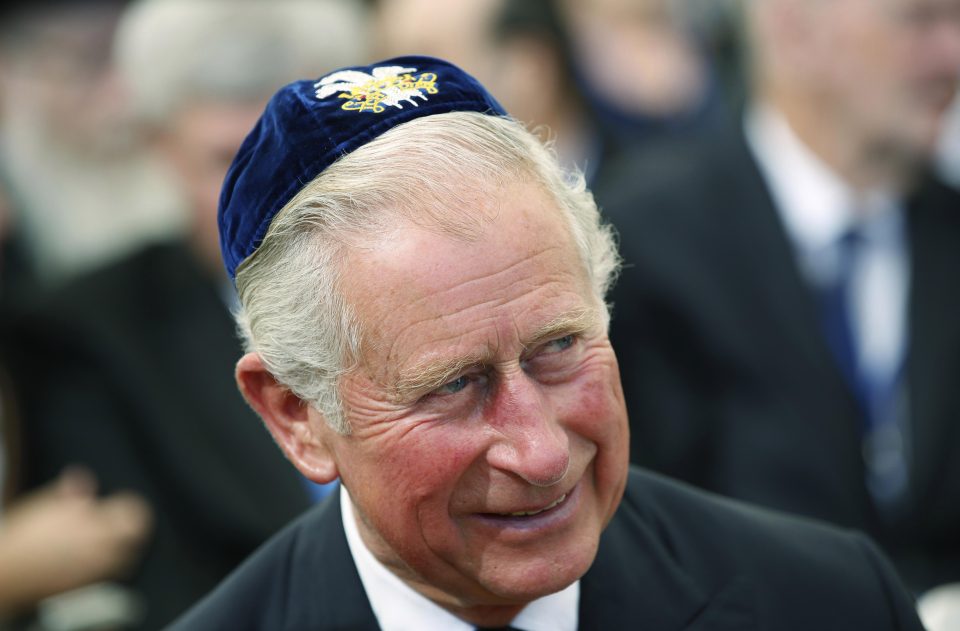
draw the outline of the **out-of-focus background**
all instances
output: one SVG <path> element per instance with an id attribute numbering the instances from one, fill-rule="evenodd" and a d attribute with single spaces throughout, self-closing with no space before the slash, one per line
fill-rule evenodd
<path id="1" fill-rule="evenodd" d="M 960 99 L 960 1 L 939 0 L 20 0 L 0 7 L 0 486 L 0 627 L 54 629 L 159 629 L 203 594 L 276 529 L 329 491 L 297 478 L 234 389 L 231 368 L 241 352 L 229 314 L 234 298 L 219 261 L 215 218 L 218 190 L 231 158 L 269 96 L 284 83 L 398 55 L 423 54 L 446 58 L 473 74 L 519 119 L 552 143 L 563 165 L 582 172 L 620 236 L 627 269 L 615 295 L 611 336 L 620 358 L 632 425 L 634 461 L 718 492 L 867 531 L 889 553 L 914 594 L 934 594 L 923 613 L 932 629 L 959 628 L 949 586 L 960 581 L 960 334 L 956 279 L 960 269 Z M 864 289 L 850 289 L 855 311 L 869 323 L 836 358 L 828 343 L 838 336 L 812 299 L 827 272 L 809 262 L 842 257 L 823 236 L 848 226 L 891 237 L 859 260 Z M 861 365 L 890 375 L 882 397 L 861 393 Z M 876 199 L 886 211 L 848 211 L 838 202 Z"/>
<path id="2" fill-rule="evenodd" d="M 409 52 L 444 57 L 466 68 L 492 90 L 514 116 L 544 130 L 565 160 L 595 176 L 605 157 L 651 140 L 654 136 L 688 131 L 719 122 L 726 108 L 739 105 L 743 89 L 743 41 L 740 0 L 517 0 L 342 0 L 335 19 L 315 7 L 316 18 L 296 21 L 290 36 L 305 41 L 307 59 L 300 73 L 276 73 L 277 85 L 288 79 L 318 75 L 341 60 L 367 62 Z M 179 55 L 193 59 L 195 80 L 228 81 L 220 74 L 245 72 L 242 62 L 227 68 L 203 60 L 203 41 L 134 42 L 151 34 L 117 33 L 118 21 L 135 2 L 116 0 L 42 0 L 5 3 L 0 24 L 0 146 L 4 241 L 8 241 L 5 283 L 55 284 L 123 255 L 141 243 L 186 230 L 187 196 L 150 151 L 154 127 L 163 115 L 164 83 Z M 944 127 L 937 158 L 948 180 L 960 183 L 960 108 L 954 107 Z M 337 23 L 343 10 L 357 13 L 351 19 L 363 22 L 346 28 Z M 278 6 L 304 4 L 294 0 L 282 0 Z M 344 46 L 340 60 L 328 56 Z M 269 63 L 267 50 L 257 63 Z M 228 22 L 211 28 L 229 29 Z"/>

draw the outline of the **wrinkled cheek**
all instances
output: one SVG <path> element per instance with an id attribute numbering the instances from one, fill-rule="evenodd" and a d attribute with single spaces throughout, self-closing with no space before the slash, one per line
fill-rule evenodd
<path id="1" fill-rule="evenodd" d="M 611 442 L 626 439 L 628 430 L 625 404 L 618 374 L 615 369 L 606 369 L 598 372 L 590 377 L 579 382 L 578 387 L 565 393 L 558 403 L 558 415 L 565 420 L 567 427 L 576 433 L 595 442 L 600 449 L 608 449 L 614 446 Z"/>
<path id="2" fill-rule="evenodd" d="M 597 446 L 594 464 L 594 482 L 602 509 L 610 515 L 618 502 L 625 484 L 629 464 L 629 433 L 626 410 L 617 370 L 601 371 L 593 378 L 581 383 L 574 396 L 565 397 L 563 413 L 568 430 Z"/>
<path id="3" fill-rule="evenodd" d="M 425 436 L 424 440 L 396 446 L 390 453 L 378 459 L 377 467 L 382 473 L 380 502 L 392 506 L 393 523 L 387 523 L 383 526 L 400 535 L 404 524 L 417 534 L 414 538 L 408 533 L 403 533 L 406 540 L 421 539 L 420 532 L 426 545 L 433 547 L 428 535 L 432 533 L 442 534 L 444 538 L 449 538 L 456 528 L 450 517 L 451 506 L 461 480 L 477 456 L 475 447 L 466 439 L 460 440 L 450 437 Z"/>

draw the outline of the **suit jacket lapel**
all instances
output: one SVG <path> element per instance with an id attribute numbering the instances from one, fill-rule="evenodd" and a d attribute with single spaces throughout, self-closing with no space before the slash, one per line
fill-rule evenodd
<path id="1" fill-rule="evenodd" d="M 755 628 L 754 604 L 750 585 L 743 581 L 730 582 L 715 593 L 707 593 L 689 577 L 670 555 L 655 533 L 633 515 L 619 511 L 601 537 L 596 561 L 581 580 L 579 630 L 588 631 L 599 629 L 655 629 L 659 631 L 749 631 Z"/>
<path id="2" fill-rule="evenodd" d="M 380 627 L 372 610 L 350 552 L 342 524 L 339 495 L 341 489 L 337 489 L 305 526 L 308 530 L 298 540 L 292 551 L 296 563 L 291 564 L 292 570 L 288 595 L 290 607 L 300 609 L 296 616 L 291 615 L 287 627 L 295 629 L 309 629 L 319 631 L 379 631 Z"/>
<path id="3" fill-rule="evenodd" d="M 790 342 L 793 346 L 785 352 L 786 356 L 801 358 L 810 375 L 825 377 L 824 383 L 836 396 L 847 397 L 853 403 L 852 395 L 820 329 L 815 297 L 798 266 L 794 249 L 772 199 L 771 194 L 740 129 L 730 141 L 736 146 L 727 148 L 720 154 L 725 156 L 728 173 L 722 176 L 727 198 L 737 200 L 730 206 L 738 209 L 727 218 L 734 236 L 733 247 L 746 255 L 739 258 L 744 267 L 740 273 L 759 279 L 752 286 L 761 288 L 762 295 L 755 296 L 755 303 L 777 324 L 776 330 L 781 331 L 779 344 Z"/>

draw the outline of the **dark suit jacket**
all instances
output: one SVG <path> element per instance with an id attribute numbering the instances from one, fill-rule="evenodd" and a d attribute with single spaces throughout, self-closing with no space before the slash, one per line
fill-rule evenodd
<path id="1" fill-rule="evenodd" d="M 909 391 L 911 434 L 909 498 L 900 515 L 880 516 L 865 487 L 857 404 L 821 333 L 815 298 L 802 277 L 769 193 L 737 124 L 727 131 L 697 142 L 656 147 L 613 168 L 597 199 L 618 229 L 626 268 L 613 294 L 612 342 L 618 354 L 631 422 L 633 461 L 726 495 L 868 531 L 886 549 L 910 585 L 917 590 L 960 578 L 960 290 L 960 194 L 929 178 L 909 201 L 907 218 L 912 269 L 906 373 Z"/>
<path id="2" fill-rule="evenodd" d="M 130 584 L 146 598 L 147 618 L 142 629 L 160 628 L 213 587 L 263 541 L 311 504 L 302 482 L 238 392 L 232 372 L 241 350 L 231 317 L 214 284 L 203 275 L 185 247 L 160 244 L 77 281 L 33 311 L 22 325 L 21 338 L 32 366 L 24 382 L 24 461 L 26 482 L 34 486 L 51 478 L 65 465 L 80 462 L 94 471 L 104 492 L 130 488 L 144 495 L 154 507 L 155 533 Z"/>
<path id="3" fill-rule="evenodd" d="M 860 535 L 758 509 L 709 495 L 649 473 L 632 470 L 623 502 L 602 536 L 596 561 L 581 581 L 579 625 L 580 630 L 642 629 L 646 631 L 852 630 L 922 629 L 911 602 L 885 559 Z M 172 626 L 170 631 L 319 631 L 379 629 L 346 543 L 337 497 L 332 497 L 297 521 L 262 548 L 212 594 Z"/>

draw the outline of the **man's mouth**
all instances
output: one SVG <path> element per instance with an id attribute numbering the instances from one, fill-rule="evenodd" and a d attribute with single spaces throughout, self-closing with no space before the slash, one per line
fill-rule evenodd
<path id="1" fill-rule="evenodd" d="M 516 537 L 515 541 L 523 541 L 533 533 L 545 534 L 553 529 L 562 527 L 575 519 L 580 503 L 580 485 L 577 484 L 572 488 L 549 503 L 539 507 L 534 503 L 523 505 L 501 506 L 499 511 L 475 513 L 482 527 L 491 528 L 490 534 L 500 537 L 502 541 L 509 540 L 509 537 Z M 511 508 L 522 508 L 525 510 L 508 510 Z"/>
<path id="2" fill-rule="evenodd" d="M 561 504 L 567 498 L 567 494 L 565 493 L 552 503 L 540 509 L 532 511 L 521 511 L 502 514 L 503 516 L 518 517 L 533 516 L 544 512 L 554 508 Z"/>

